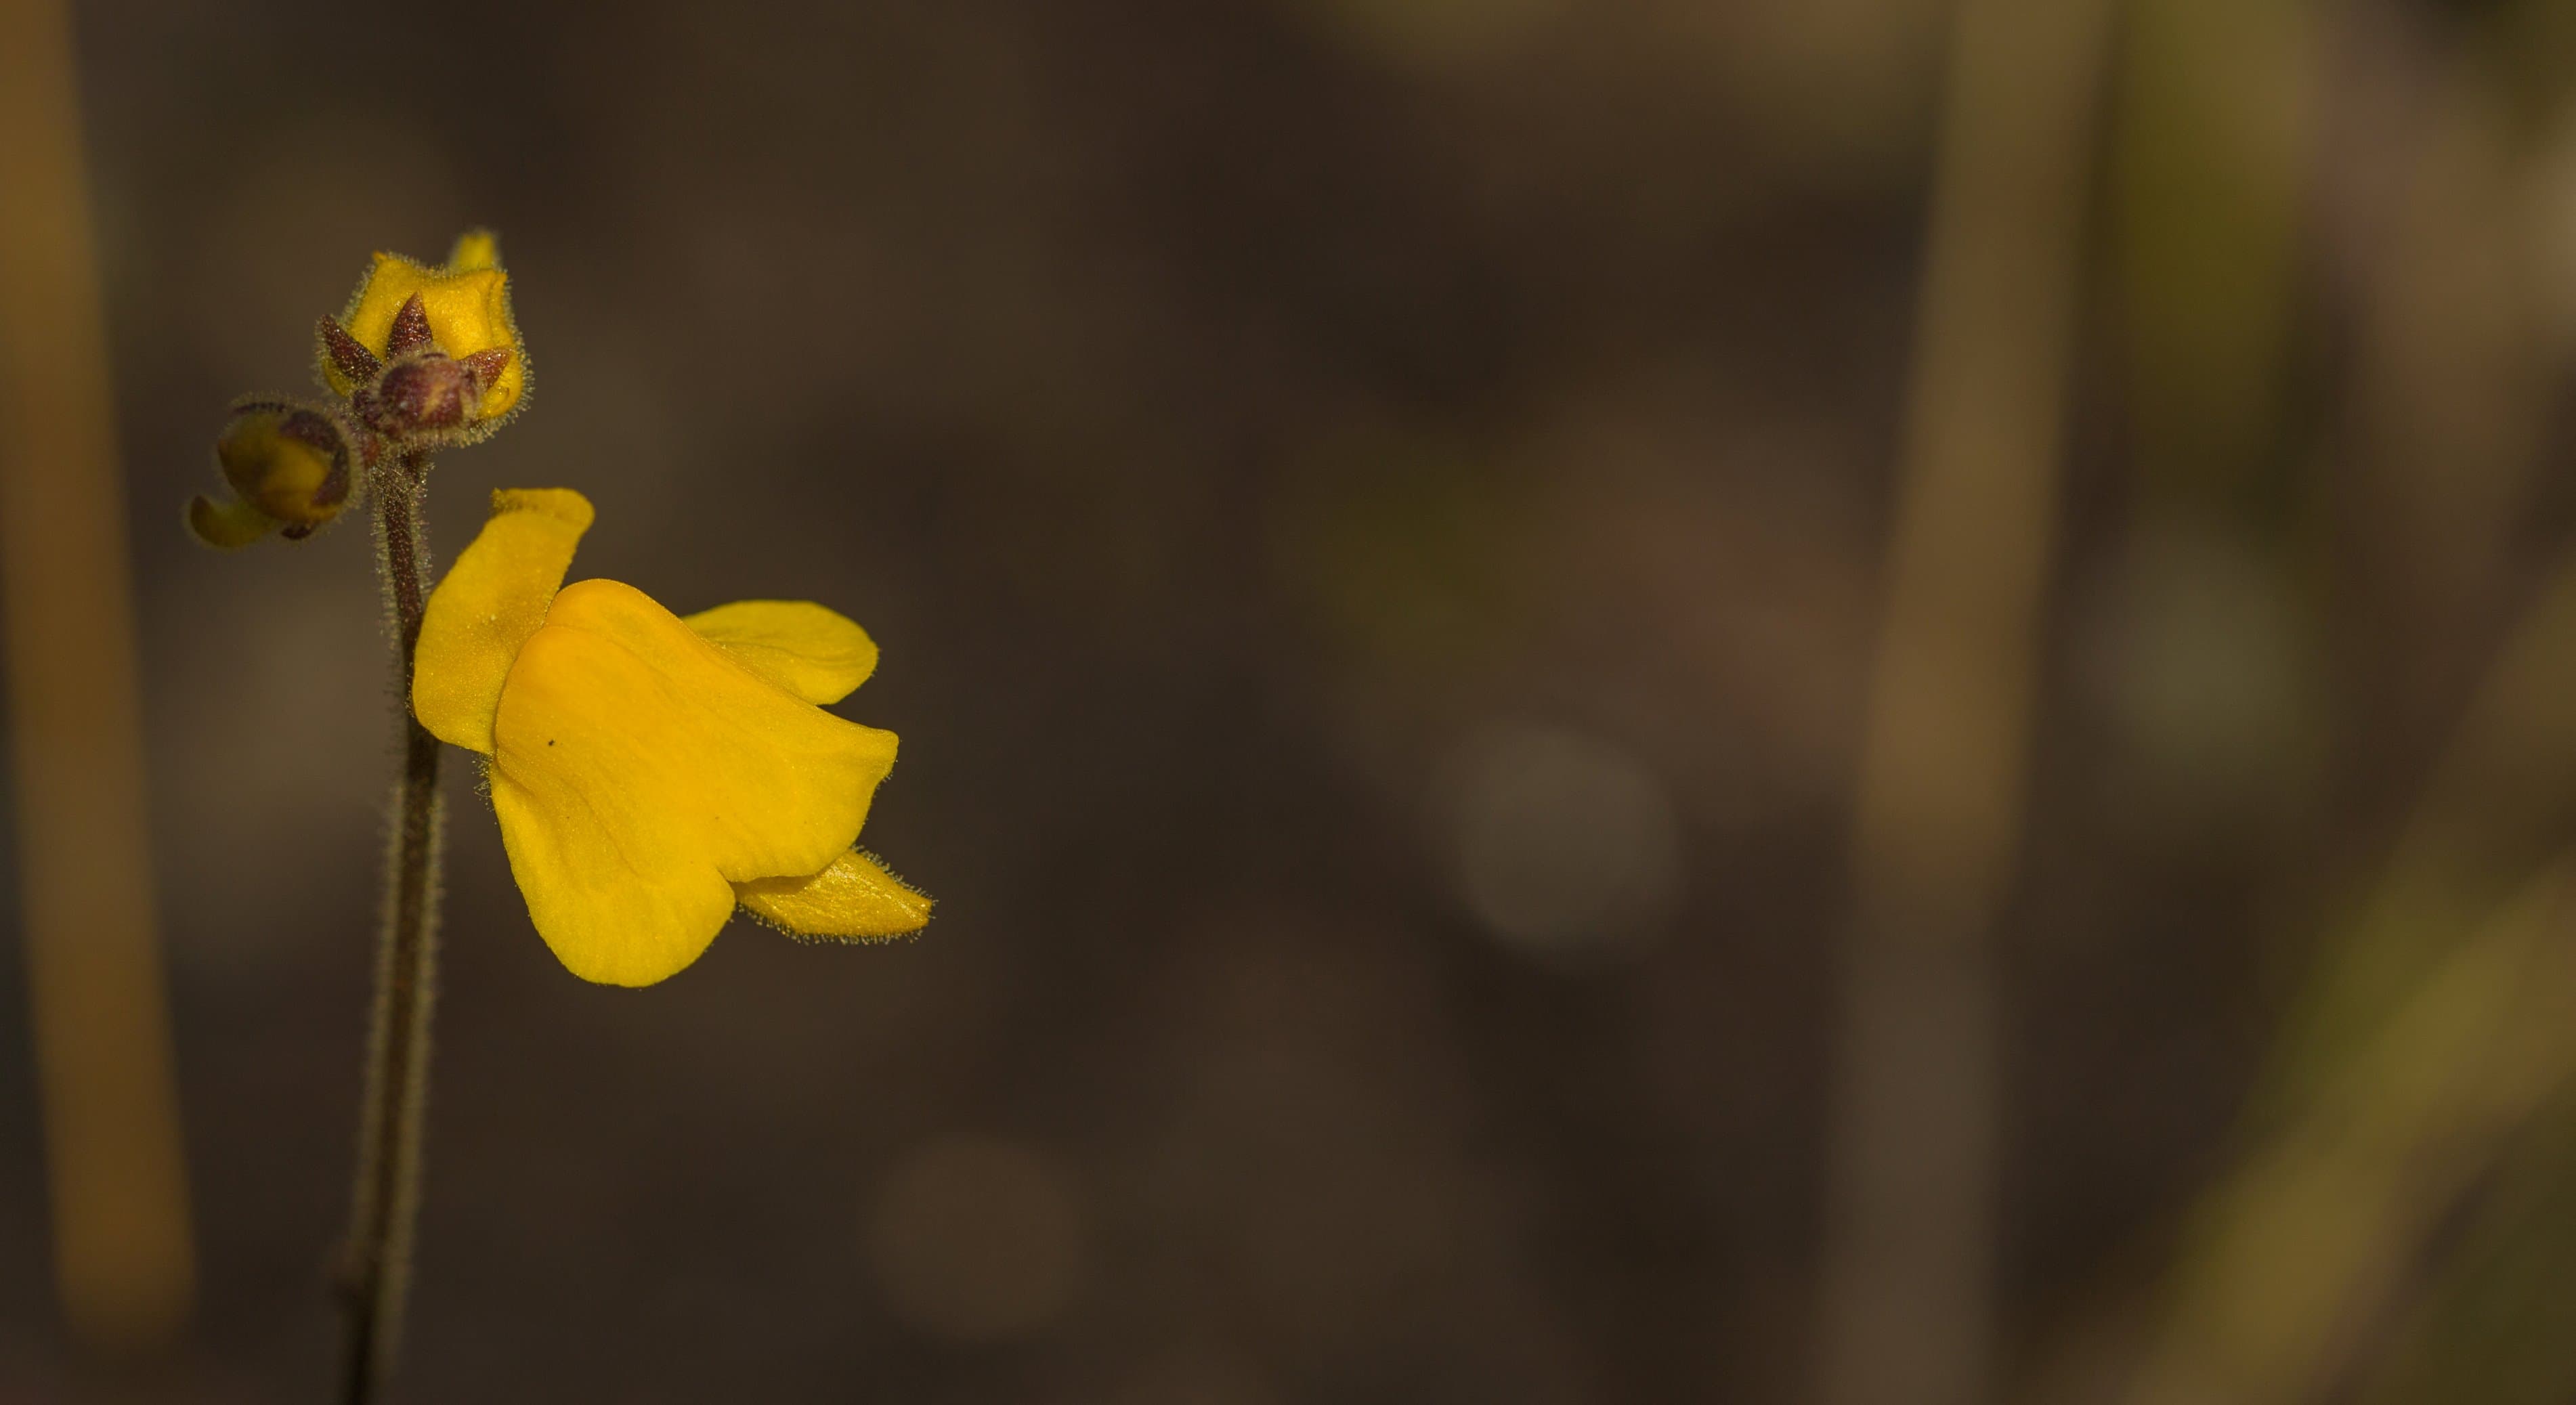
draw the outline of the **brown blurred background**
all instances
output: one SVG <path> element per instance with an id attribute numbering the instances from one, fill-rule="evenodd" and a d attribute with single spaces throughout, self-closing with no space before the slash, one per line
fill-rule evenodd
<path id="1" fill-rule="evenodd" d="M 1360 1402 L 2569 1400 L 2576 1376 L 2576 936 L 2556 876 L 2576 828 L 2576 510 L 2566 356 L 2576 337 L 2576 21 L 2549 0 L 1288 0 L 356 7 L 305 0 L 80 0 L 71 11 L 134 576 L 150 823 L 195 1233 L 195 1315 L 159 1352 L 81 1350 L 55 1299 L 37 1085 L 19 1039 L 0 1059 L 0 1400 L 318 1400 L 337 1346 L 323 1279 L 347 1201 L 391 725 L 364 527 L 218 557 L 179 527 L 232 396 L 308 389 L 310 332 L 380 247 L 433 258 L 468 224 L 498 229 L 536 379 L 525 418 L 438 469 L 432 534 L 450 560 L 495 486 L 577 486 L 601 511 L 575 572 L 628 580 L 683 612 L 741 596 L 821 599 L 874 633 L 884 664 L 842 712 L 903 737 L 866 843 L 941 902 L 923 939 L 875 950 L 799 946 L 738 922 L 693 970 L 641 994 L 582 985 L 533 936 L 469 767 L 452 769 L 447 958 L 404 1398 L 421 1401 Z M 1906 701 L 1906 658 L 1973 702 L 1934 716 Z M 1990 561 L 2030 563 L 2027 588 L 1942 585 Z M 0 1024 L 23 1027 L 25 975 L 0 961 Z"/>

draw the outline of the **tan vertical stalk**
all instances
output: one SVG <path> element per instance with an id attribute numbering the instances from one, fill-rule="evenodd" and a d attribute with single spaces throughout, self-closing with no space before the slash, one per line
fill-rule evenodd
<path id="1" fill-rule="evenodd" d="M 2104 62 L 2109 0 L 1964 0 L 1952 38 L 1881 631 L 1863 737 L 1852 856 L 1854 909 L 1846 960 L 1826 1222 L 1819 1395 L 1831 1405 L 1963 1405 L 1989 1398 L 1990 1274 L 1997 1068 L 1992 933 L 2009 885 L 2020 823 L 2038 608 L 2053 543 L 2058 471 L 2096 101 Z"/>
<path id="2" fill-rule="evenodd" d="M 27 961 L 52 1206 L 56 1279 L 73 1331 L 97 1345 L 136 1347 L 164 1341 L 183 1323 L 193 1290 L 193 1261 L 161 958 L 156 945 L 127 549 L 66 13 L 59 0 L 0 0 L 0 566 Z"/>

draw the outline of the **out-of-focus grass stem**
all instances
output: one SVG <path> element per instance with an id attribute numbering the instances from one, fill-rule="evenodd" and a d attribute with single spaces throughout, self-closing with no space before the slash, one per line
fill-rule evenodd
<path id="1" fill-rule="evenodd" d="M 1853 903 L 1833 1115 L 1819 1394 L 1831 1405 L 1962 1405 L 1988 1398 L 1996 1061 L 1992 933 L 2010 881 L 2019 828 L 2039 603 L 2052 552 L 2063 422 L 2097 93 L 2105 60 L 2108 0 L 1966 0 L 1952 34 L 1896 508 L 1883 581 L 1885 604 L 1862 745 L 1852 861 Z"/>
<path id="2" fill-rule="evenodd" d="M 2332 911 L 2242 1120 L 2242 1158 L 2212 1185 L 2191 1218 L 2131 1398 L 2146 1405 L 2185 1400 L 2300 1401 L 2403 1389 L 2398 1323 L 2442 1320 L 2425 1295 L 2475 1281 L 2458 1242 L 2526 1232 L 2486 1197 L 2576 1089 L 2576 929 L 2566 897 L 2576 801 L 2576 556 L 2533 588 L 2513 573 L 2526 482 L 2546 464 L 2547 416 L 2564 368 L 2563 328 L 2540 316 L 2548 266 L 2515 231 L 2538 227 L 2530 201 L 2557 199 L 2558 183 L 2496 101 L 2497 80 L 2454 53 L 2401 69 L 2407 48 L 2386 42 L 2392 11 L 2336 11 L 2341 66 L 2328 69 L 2338 126 L 2323 151 L 2345 153 L 2346 218 L 2375 231 L 2354 271 L 2354 390 L 2335 399 L 2347 427 L 2336 491 L 2384 494 L 2393 531 L 2363 539 L 2345 590 L 2380 609 L 2373 647 L 2455 719 L 2387 855 Z M 2483 1322 L 2448 1342 L 2418 1341 L 2430 1360 L 2472 1355 L 2497 1379 L 2523 1372 L 2530 1346 Z M 2524 73 L 2553 72 L 2525 25 L 2564 26 L 2563 7 L 2500 7 L 2488 18 Z M 2484 661 L 2487 634 L 2462 627 L 2497 597 L 2525 601 L 2509 633 Z M 2464 710 L 2443 691 L 2474 666 L 2481 680 Z M 2495 1397 L 2452 1377 L 2434 1398 Z"/>
<path id="3" fill-rule="evenodd" d="M 24 932 L 53 1216 L 56 1280 L 73 1331 L 94 1344 L 130 1348 L 163 1343 L 182 1325 L 193 1293 L 193 1263 L 162 964 L 156 944 L 129 569 L 67 16 L 61 0 L 0 2 L 0 601 L 5 617 Z"/>
<path id="4" fill-rule="evenodd" d="M 2576 941 L 2572 941 L 2567 859 L 2562 858 L 2472 930 L 2417 982 L 2368 1043 L 2350 1053 L 2275 1134 L 2261 1142 L 2204 1203 L 2178 1275 L 2173 1313 L 2131 1396 L 2140 1405 L 2218 1399 L 2254 1404 L 2315 1399 L 2346 1372 L 2348 1354 L 2370 1347 L 2354 1328 L 2376 1319 L 2413 1269 L 2421 1243 L 2532 1117 L 2576 1083 Z"/>

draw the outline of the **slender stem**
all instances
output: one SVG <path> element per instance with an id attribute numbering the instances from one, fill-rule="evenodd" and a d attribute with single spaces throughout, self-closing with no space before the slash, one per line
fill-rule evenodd
<path id="1" fill-rule="evenodd" d="M 360 1145 L 340 1287 L 346 1312 L 346 1355 L 343 1398 L 347 1405 L 365 1405 L 379 1398 L 396 1356 L 408 1279 L 420 1171 L 435 983 L 437 902 L 442 814 L 437 791 L 440 745 L 411 715 L 409 700 L 429 567 L 421 509 L 429 463 L 426 455 L 401 455 L 375 470 L 372 491 L 378 566 L 394 632 L 397 693 L 404 743 L 389 843 L 366 1091 L 360 1117 Z"/>
<path id="2" fill-rule="evenodd" d="M 1827 1405 L 1967 1405 L 2003 1394 L 1996 1358 L 1995 1253 L 2006 987 L 2000 937 L 2022 842 L 2036 684 L 2064 472 L 2063 432 L 2085 279 L 2094 113 L 2119 9 L 2111 0 L 1969 0 L 1955 8 L 1883 589 L 1886 593 L 1862 730 L 1852 816 L 1850 898 L 1823 1221 L 1815 1398 Z"/>

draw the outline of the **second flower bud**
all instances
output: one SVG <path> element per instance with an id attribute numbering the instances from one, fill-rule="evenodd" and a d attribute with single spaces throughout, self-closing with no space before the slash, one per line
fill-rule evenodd
<path id="1" fill-rule="evenodd" d="M 290 538 L 301 538 L 342 513 L 353 495 L 352 457 L 347 435 L 334 417 L 315 409 L 285 402 L 253 400 L 239 404 L 216 444 L 217 463 L 236 497 L 223 502 L 200 495 L 189 504 L 188 523 L 195 536 L 210 545 L 234 549 L 275 531 Z"/>

